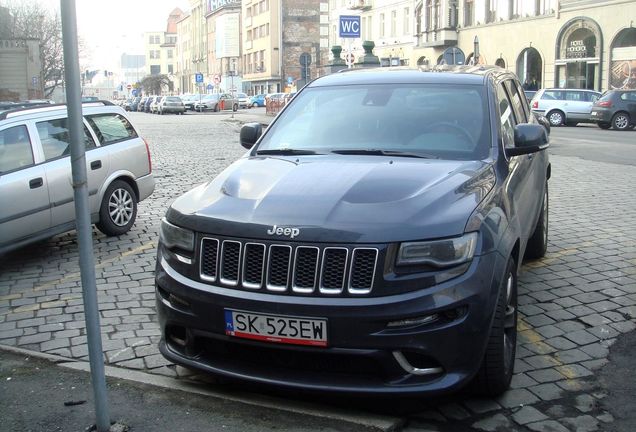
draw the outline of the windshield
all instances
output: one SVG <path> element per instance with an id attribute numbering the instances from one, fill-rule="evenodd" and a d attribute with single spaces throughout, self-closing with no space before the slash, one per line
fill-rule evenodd
<path id="1" fill-rule="evenodd" d="M 294 97 L 293 101 L 268 130 L 258 148 L 258 153 L 287 150 L 319 154 L 332 152 L 344 154 L 395 155 L 402 153 L 412 156 L 419 153 L 435 158 L 464 160 L 483 159 L 489 156 L 490 136 L 487 102 L 483 86 L 426 84 L 373 84 L 341 87 L 324 87 L 308 88 Z"/>

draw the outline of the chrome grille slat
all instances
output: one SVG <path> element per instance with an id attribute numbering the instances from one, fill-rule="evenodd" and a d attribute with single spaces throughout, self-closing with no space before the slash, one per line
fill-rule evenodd
<path id="1" fill-rule="evenodd" d="M 357 248 L 353 250 L 350 266 L 350 274 L 348 288 L 349 293 L 354 294 L 368 294 L 372 289 L 375 276 L 378 250 L 371 248 Z"/>
<path id="2" fill-rule="evenodd" d="M 340 247 L 328 247 L 324 249 L 321 270 L 320 281 L 320 285 L 319 289 L 321 293 L 328 294 L 340 294 L 344 290 L 348 255 L 348 249 Z"/>
<path id="3" fill-rule="evenodd" d="M 320 249 L 316 247 L 300 246 L 296 248 L 293 268 L 292 287 L 292 291 L 300 293 L 312 293 L 314 290 L 318 273 L 318 265 L 320 254 Z"/>
<path id="4" fill-rule="evenodd" d="M 238 285 L 239 277 L 240 264 L 241 248 L 242 244 L 238 241 L 224 240 L 221 246 L 220 270 L 219 270 L 221 282 L 228 285 L 234 286 Z"/>
<path id="5" fill-rule="evenodd" d="M 269 252 L 267 270 L 267 279 L 266 288 L 271 291 L 277 291 L 281 292 L 286 290 L 289 281 L 292 247 L 285 245 L 271 245 Z"/>
<path id="6" fill-rule="evenodd" d="M 254 289 L 258 289 L 262 288 L 265 271 L 265 256 L 266 248 L 264 244 L 256 243 L 246 243 L 244 248 L 243 261 L 242 284 L 245 288 Z"/>
<path id="7" fill-rule="evenodd" d="M 238 239 L 223 239 L 204 237 L 201 240 L 199 269 L 201 281 L 252 290 L 264 289 L 271 292 L 292 292 L 298 294 L 313 294 L 336 295 L 342 294 L 357 295 L 369 294 L 373 288 L 380 254 L 378 248 L 368 247 L 328 246 L 324 247 L 302 244 L 295 245 L 245 241 Z"/>
<path id="8" fill-rule="evenodd" d="M 200 270 L 201 278 L 206 281 L 215 282 L 217 274 L 217 264 L 219 240 L 210 238 L 203 238 L 202 241 L 201 249 Z"/>

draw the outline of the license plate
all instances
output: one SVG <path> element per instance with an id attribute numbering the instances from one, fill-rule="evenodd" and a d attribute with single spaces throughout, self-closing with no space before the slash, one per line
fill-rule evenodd
<path id="1" fill-rule="evenodd" d="M 592 116 L 596 116 L 597 114 L 597 112 L 592 112 L 592 114 L 591 112 Z"/>
<path id="2" fill-rule="evenodd" d="M 225 309 L 225 333 L 230 336 L 279 343 L 327 347 L 327 319 L 274 315 Z"/>

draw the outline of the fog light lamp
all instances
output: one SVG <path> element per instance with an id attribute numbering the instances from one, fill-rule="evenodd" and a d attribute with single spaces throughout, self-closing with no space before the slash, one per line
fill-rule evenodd
<path id="1" fill-rule="evenodd" d="M 436 314 L 432 314 L 427 316 L 403 319 L 403 320 L 392 321 L 387 324 L 387 327 L 391 328 L 400 327 L 408 327 L 432 323 L 438 321 L 440 315 Z"/>

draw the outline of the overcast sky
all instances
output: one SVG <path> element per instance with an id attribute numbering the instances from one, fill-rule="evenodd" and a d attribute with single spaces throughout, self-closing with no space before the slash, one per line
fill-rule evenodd
<path id="1" fill-rule="evenodd" d="M 134 54 L 143 54 L 144 46 L 143 33 L 151 31 L 165 31 L 169 14 L 174 8 L 178 7 L 187 13 L 189 9 L 189 0 L 76 0 L 78 31 L 80 37 L 84 42 L 85 54 L 80 63 L 81 68 L 100 69 L 118 69 L 121 53 Z M 48 8 L 60 9 L 60 0 L 25 0 L 40 2 Z"/>

